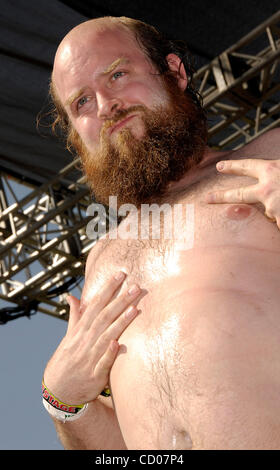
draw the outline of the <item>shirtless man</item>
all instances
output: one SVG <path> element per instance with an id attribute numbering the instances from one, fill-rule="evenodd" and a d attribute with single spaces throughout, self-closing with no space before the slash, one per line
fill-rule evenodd
<path id="1" fill-rule="evenodd" d="M 166 44 L 158 42 L 166 58 L 167 73 L 162 73 L 162 63 L 157 67 L 139 38 L 139 23 L 129 19 L 103 18 L 87 21 L 73 29 L 60 44 L 55 58 L 52 90 L 62 123 L 69 134 L 69 141 L 81 155 L 89 182 L 99 202 L 106 204 L 110 195 L 117 195 L 120 203 L 131 202 L 139 209 L 144 201 L 192 204 L 195 212 L 193 248 L 186 250 L 177 250 L 172 240 L 127 240 L 105 236 L 96 243 L 87 260 L 82 301 L 70 296 L 70 319 L 66 335 L 46 367 L 44 375 L 45 384 L 55 396 L 67 404 L 88 403 L 87 411 L 76 421 L 63 423 L 53 419 L 60 438 L 66 449 L 280 449 L 280 420 L 278 410 L 280 391 L 280 324 L 279 319 L 280 239 L 277 225 L 267 217 L 277 219 L 274 187 L 279 185 L 279 161 L 280 136 L 277 128 L 235 152 L 216 152 L 207 147 L 204 117 L 191 91 L 186 93 L 191 77 L 177 54 L 165 48 Z M 218 160 L 224 160 L 228 166 L 219 174 L 215 168 Z M 98 395 L 109 382 L 111 398 Z M 140 292 L 130 295 L 126 292 L 134 284 L 140 286 Z M 121 271 L 125 273 L 125 279 L 116 280 L 113 275 Z"/>

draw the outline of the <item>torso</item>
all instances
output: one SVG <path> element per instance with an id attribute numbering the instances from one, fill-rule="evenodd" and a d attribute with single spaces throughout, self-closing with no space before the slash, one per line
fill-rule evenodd
<path id="1" fill-rule="evenodd" d="M 111 372 L 111 385 L 116 412 L 125 442 L 130 449 L 201 449 L 232 446 L 236 448 L 280 445 L 280 422 L 275 417 L 275 406 L 279 407 L 280 377 L 280 324 L 279 320 L 280 288 L 280 235 L 277 226 L 265 217 L 261 205 L 206 204 L 204 199 L 207 192 L 216 188 L 231 188 L 257 183 L 254 178 L 218 175 L 214 165 L 210 165 L 201 181 L 183 189 L 176 199 L 176 203 L 194 205 L 194 240 L 192 248 L 185 250 L 174 249 L 174 243 L 161 241 L 112 240 L 104 239 L 97 243 L 90 257 L 81 304 L 86 305 L 104 282 L 118 269 L 125 267 L 129 277 L 123 288 L 136 281 L 148 293 L 138 303 L 141 313 L 120 337 L 121 350 Z M 277 145 L 273 146 L 267 136 L 263 136 L 239 151 L 229 154 L 228 158 L 249 158 L 278 159 Z M 260 429 L 266 429 L 269 436 L 267 443 Z"/>

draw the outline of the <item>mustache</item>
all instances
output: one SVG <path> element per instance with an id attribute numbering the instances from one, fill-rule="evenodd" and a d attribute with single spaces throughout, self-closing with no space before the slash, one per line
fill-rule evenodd
<path id="1" fill-rule="evenodd" d="M 137 112 L 145 112 L 146 110 L 145 106 L 141 105 L 135 105 L 125 109 L 121 109 L 116 111 L 115 115 L 110 119 L 106 120 L 103 125 L 100 132 L 100 137 L 104 136 L 107 130 L 114 125 L 120 121 L 121 121 L 127 117 L 132 113 Z"/>

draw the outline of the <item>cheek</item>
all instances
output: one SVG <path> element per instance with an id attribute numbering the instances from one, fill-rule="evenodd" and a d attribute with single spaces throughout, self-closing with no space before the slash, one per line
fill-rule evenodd
<path id="1" fill-rule="evenodd" d="M 148 107 L 152 107 L 159 104 L 163 104 L 167 103 L 168 99 L 167 93 L 165 91 L 157 82 L 158 81 L 152 81 L 148 80 L 145 82 L 134 82 L 127 86 L 125 93 L 127 101 L 131 104 L 134 103 L 146 105 Z"/>
<path id="2" fill-rule="evenodd" d="M 84 143 L 88 148 L 92 147 L 92 143 L 93 144 L 99 141 L 99 137 L 102 123 L 98 121 L 90 116 L 84 116 L 83 118 L 79 119 L 79 121 L 74 126 Z"/>

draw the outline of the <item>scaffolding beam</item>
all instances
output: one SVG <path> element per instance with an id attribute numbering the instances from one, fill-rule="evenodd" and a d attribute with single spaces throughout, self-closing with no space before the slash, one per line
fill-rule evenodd
<path id="1" fill-rule="evenodd" d="M 194 76 L 197 87 L 203 99 L 204 106 L 207 111 L 209 122 L 209 135 L 210 143 L 217 148 L 225 150 L 233 150 L 239 148 L 264 132 L 280 125 L 280 111 L 279 107 L 280 97 L 280 11 L 279 11 L 208 64 L 200 69 Z"/>

